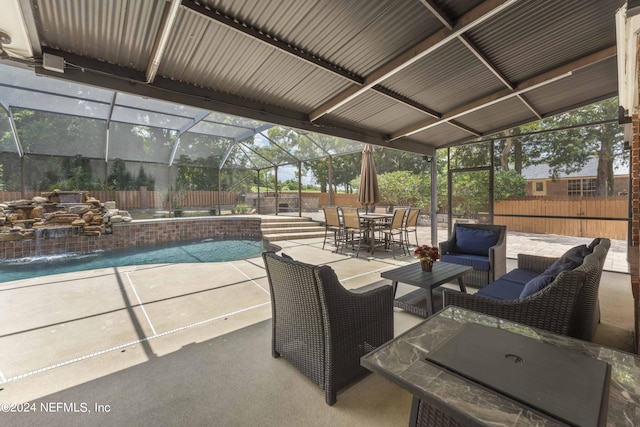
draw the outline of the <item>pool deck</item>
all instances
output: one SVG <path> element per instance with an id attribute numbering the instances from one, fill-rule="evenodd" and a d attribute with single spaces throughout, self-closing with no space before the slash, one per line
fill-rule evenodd
<path id="1" fill-rule="evenodd" d="M 268 285 L 261 256 L 249 259 L 222 263 L 168 264 L 109 268 L 34 278 L 0 284 L 0 402 L 27 402 L 177 351 L 193 343 L 199 343 L 271 318 L 271 309 Z M 331 265 L 345 287 L 350 289 L 385 281 L 380 278 L 380 272 L 417 261 L 412 256 L 398 256 L 395 260 L 389 252 L 379 251 L 372 257 L 354 258 L 352 253 L 340 254 L 322 248 L 322 238 L 277 242 L 284 252 L 303 262 Z M 604 271 L 601 288 L 602 315 L 603 322 L 628 331 L 632 330 L 633 309 L 629 275 L 611 271 Z M 395 333 L 399 334 L 423 319 L 394 308 Z M 398 294 L 409 292 L 412 287 L 399 285 Z M 520 243 L 510 236 L 509 245 L 531 245 L 526 242 Z M 547 254 L 557 246 L 546 245 L 540 252 Z M 508 269 L 515 268 L 515 260 L 508 260 Z"/>

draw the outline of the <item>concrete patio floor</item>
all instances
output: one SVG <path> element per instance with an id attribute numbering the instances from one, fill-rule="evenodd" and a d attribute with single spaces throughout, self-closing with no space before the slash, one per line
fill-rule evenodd
<path id="1" fill-rule="evenodd" d="M 102 269 L 42 277 L 0 284 L 0 402 L 27 402 L 174 352 L 193 343 L 199 343 L 271 318 L 271 309 L 267 281 L 261 257 L 231 262 L 191 264 L 170 264 Z M 306 239 L 277 242 L 284 252 L 303 262 L 331 265 L 345 287 L 351 289 L 382 281 L 380 272 L 416 261 L 412 256 L 398 256 L 395 260 L 390 252 L 377 251 L 372 258 L 362 254 L 358 259 L 351 253 L 342 254 L 322 249 L 322 239 Z M 632 299 L 628 275 L 607 271 L 603 275 L 601 291 L 620 296 L 603 307 L 603 321 L 630 332 L 632 328 Z M 421 318 L 394 308 L 395 335 L 422 321 Z M 558 247 L 546 243 L 541 252 L 547 255 Z M 398 294 L 410 292 L 411 286 L 399 285 Z M 509 245 L 517 245 L 518 240 L 510 236 Z M 508 260 L 509 269 L 515 268 L 515 260 Z"/>

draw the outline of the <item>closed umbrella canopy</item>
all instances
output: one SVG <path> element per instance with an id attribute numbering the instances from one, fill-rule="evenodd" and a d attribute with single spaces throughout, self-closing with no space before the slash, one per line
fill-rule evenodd
<path id="1" fill-rule="evenodd" d="M 380 192 L 378 186 L 377 174 L 373 154 L 374 150 L 372 144 L 366 144 L 363 150 L 362 157 L 362 162 L 360 184 L 358 197 L 358 201 L 366 207 L 378 204 L 381 200 Z"/>

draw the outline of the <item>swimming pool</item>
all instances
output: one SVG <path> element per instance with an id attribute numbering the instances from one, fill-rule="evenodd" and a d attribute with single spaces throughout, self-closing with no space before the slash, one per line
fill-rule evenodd
<path id="1" fill-rule="evenodd" d="M 230 261 L 258 256 L 264 249 L 263 242 L 255 240 L 217 240 L 207 239 L 203 240 L 186 242 L 184 241 L 160 246 L 119 249 L 81 254 L 73 253 L 42 257 L 36 257 L 6 260 L 0 262 L 0 282 L 4 282 L 48 275 L 103 268 L 151 264 L 219 262 Z"/>

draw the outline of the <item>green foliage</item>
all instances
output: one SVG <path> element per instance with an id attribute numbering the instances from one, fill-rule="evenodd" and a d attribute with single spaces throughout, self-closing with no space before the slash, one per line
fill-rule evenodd
<path id="1" fill-rule="evenodd" d="M 238 214 L 245 214 L 249 212 L 249 206 L 245 204 L 239 204 L 237 205 L 236 205 L 233 211 L 233 213 Z"/>
<path id="2" fill-rule="evenodd" d="M 494 175 L 494 200 L 502 200 L 526 197 L 526 179 L 517 172 L 512 170 L 508 171 L 503 171 L 497 170 Z"/>
<path id="3" fill-rule="evenodd" d="M 455 214 L 462 215 L 466 217 L 472 216 L 480 212 L 488 212 L 490 207 L 489 180 L 489 170 L 485 170 L 457 172 L 453 174 L 452 181 L 452 201 L 451 212 Z"/>
<path id="4" fill-rule="evenodd" d="M 394 172 L 384 173 L 378 176 L 378 182 L 382 199 L 382 203 L 397 206 L 410 206 L 422 208 L 428 208 L 430 203 L 430 181 L 427 174 L 416 174 L 409 171 L 396 171 Z"/>
<path id="5" fill-rule="evenodd" d="M 131 173 L 127 169 L 124 160 L 120 159 L 116 159 L 116 160 L 112 162 L 111 171 L 108 177 L 108 185 L 110 189 L 117 190 L 127 190 L 132 189 L 134 184 L 134 180 Z"/>

